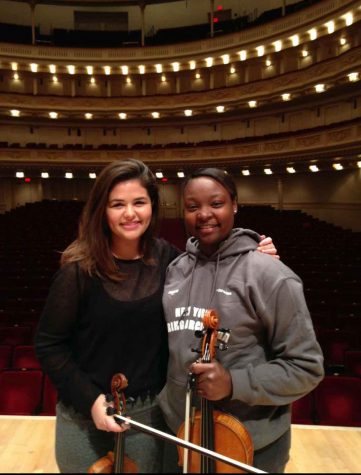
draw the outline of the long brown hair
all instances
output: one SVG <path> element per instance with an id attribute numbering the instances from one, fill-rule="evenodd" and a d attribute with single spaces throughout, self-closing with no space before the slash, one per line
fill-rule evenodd
<path id="1" fill-rule="evenodd" d="M 141 239 L 141 250 L 143 254 L 143 258 L 146 263 L 151 263 L 151 244 L 157 230 L 159 207 L 159 195 L 155 176 L 143 162 L 135 159 L 126 159 L 128 160 L 115 161 L 106 166 L 99 175 L 92 189 L 82 212 L 79 222 L 77 238 L 62 252 L 61 264 L 78 261 L 83 269 L 91 275 L 96 275 L 118 281 L 124 278 L 119 272 L 111 252 L 111 234 L 106 217 L 106 209 L 110 192 L 120 182 L 134 179 L 138 179 L 149 195 L 152 207 L 152 218 L 149 226 Z"/>

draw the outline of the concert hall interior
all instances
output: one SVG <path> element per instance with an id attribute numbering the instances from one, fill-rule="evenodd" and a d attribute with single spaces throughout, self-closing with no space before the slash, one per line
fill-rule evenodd
<path id="1" fill-rule="evenodd" d="M 39 471 L 57 472 L 55 461 L 49 465 L 39 454 L 43 442 L 51 443 L 57 393 L 35 357 L 34 334 L 53 276 L 59 266 L 59 254 L 76 236 L 79 214 L 100 170 L 113 160 L 135 158 L 144 161 L 156 175 L 160 193 L 160 235 L 184 251 L 187 237 L 182 218 L 182 179 L 198 167 L 221 167 L 236 181 L 239 204 L 235 224 L 272 237 L 282 261 L 301 277 L 313 324 L 324 355 L 325 378 L 311 393 L 292 404 L 293 445 L 287 472 L 360 472 L 361 430 L 361 46 L 361 0 L 0 0 L 0 387 L 0 472 Z M 17 454 L 26 433 L 29 439 L 26 448 L 32 459 Z M 336 437 L 343 450 L 334 449 Z"/>

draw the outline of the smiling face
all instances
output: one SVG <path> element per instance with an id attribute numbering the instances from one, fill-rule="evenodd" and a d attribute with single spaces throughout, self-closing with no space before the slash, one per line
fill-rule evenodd
<path id="1" fill-rule="evenodd" d="M 112 250 L 117 254 L 124 254 L 125 249 L 131 247 L 140 250 L 140 242 L 141 238 L 149 226 L 152 218 L 152 204 L 147 189 L 143 187 L 139 179 L 130 179 L 132 180 L 122 181 L 115 185 L 109 194 L 106 210 L 106 217 L 108 225 L 112 235 Z"/>
<path id="2" fill-rule="evenodd" d="M 184 188 L 184 218 L 186 228 L 189 234 L 199 239 L 199 245 L 201 250 L 207 255 L 211 255 L 217 250 L 220 243 L 228 237 L 234 225 L 234 215 L 237 209 L 237 204 L 231 197 L 229 192 L 219 182 L 212 178 L 204 176 L 191 179 Z"/>

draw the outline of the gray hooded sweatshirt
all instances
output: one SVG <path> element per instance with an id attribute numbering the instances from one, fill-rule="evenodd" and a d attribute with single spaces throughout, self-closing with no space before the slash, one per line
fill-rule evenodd
<path id="1" fill-rule="evenodd" d="M 291 403 L 313 390 L 324 376 L 322 351 L 316 339 L 310 315 L 304 298 L 302 282 L 296 274 L 279 260 L 257 251 L 259 235 L 253 231 L 239 228 L 232 230 L 231 234 L 213 255 L 206 257 L 199 249 L 196 238 L 188 239 L 186 251 L 169 265 L 163 297 L 163 302 L 169 338 L 169 358 L 167 382 L 158 399 L 169 427 L 176 433 L 184 419 L 188 367 L 199 357 L 191 348 L 199 348 L 200 342 L 194 331 L 203 329 L 202 318 L 207 309 L 215 309 L 219 316 L 219 327 L 231 330 L 227 351 L 217 351 L 216 358 L 231 374 L 233 390 L 231 396 L 215 403 L 215 408 L 233 414 L 246 426 L 253 440 L 255 450 L 265 447 L 281 436 L 289 429 L 291 421 Z"/>

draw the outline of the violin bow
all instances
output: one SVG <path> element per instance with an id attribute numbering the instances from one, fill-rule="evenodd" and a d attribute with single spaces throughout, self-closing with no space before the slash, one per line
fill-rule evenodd
<path id="1" fill-rule="evenodd" d="M 170 434 L 164 432 L 141 423 L 127 417 L 116 414 L 114 414 L 114 418 L 121 423 L 126 423 L 141 431 L 166 440 L 176 444 L 180 445 L 184 448 L 190 449 L 215 459 L 231 465 L 243 470 L 248 473 L 268 473 L 261 470 L 223 455 L 179 438 Z"/>
<path id="2" fill-rule="evenodd" d="M 189 443 L 190 435 L 190 422 L 193 423 L 194 411 L 195 408 L 191 406 L 194 384 L 195 386 L 195 378 L 194 374 L 190 372 L 188 375 L 187 384 L 186 396 L 185 413 L 184 439 L 184 440 Z M 189 452 L 188 448 L 184 448 L 183 473 L 188 473 Z"/>

